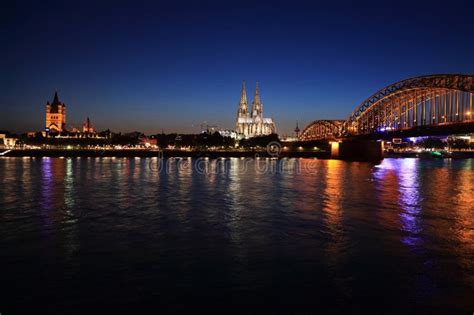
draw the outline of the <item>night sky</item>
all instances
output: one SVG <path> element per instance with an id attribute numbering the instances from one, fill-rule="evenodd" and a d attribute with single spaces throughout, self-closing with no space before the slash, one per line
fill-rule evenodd
<path id="1" fill-rule="evenodd" d="M 148 133 L 167 132 L 198 132 L 202 122 L 233 130 L 242 79 L 247 82 L 249 102 L 253 99 L 255 80 L 259 82 L 265 117 L 274 117 L 279 134 L 291 134 L 297 119 L 302 127 L 316 119 L 344 119 L 366 98 L 379 89 L 396 81 L 414 76 L 437 73 L 474 73 L 474 13 L 472 1 L 415 2 L 383 1 L 374 2 L 292 1 L 199 1 L 101 2 L 75 1 L 53 2 L 45 1 L 6 3 L 2 0 L 0 18 L 2 44 L 0 51 L 0 129 L 21 132 L 44 129 L 44 106 L 57 90 L 68 111 L 68 128 L 79 127 L 88 115 L 97 129 L 127 132 L 136 130 Z"/>

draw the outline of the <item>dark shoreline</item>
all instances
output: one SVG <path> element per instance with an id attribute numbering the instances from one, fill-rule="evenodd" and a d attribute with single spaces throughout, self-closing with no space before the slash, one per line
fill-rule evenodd
<path id="1" fill-rule="evenodd" d="M 410 152 L 390 153 L 386 153 L 384 154 L 384 158 L 409 158 L 432 159 L 467 159 L 474 158 L 474 151 L 455 151 L 448 154 L 443 153 L 441 156 L 437 156 L 437 157 L 434 156 L 428 152 L 419 153 L 415 152 Z"/>
<path id="2" fill-rule="evenodd" d="M 158 157 L 162 158 L 175 157 L 186 157 L 197 158 L 206 157 L 210 158 L 235 157 L 247 157 L 251 158 L 260 157 L 267 158 L 276 157 L 280 158 L 291 157 L 318 158 L 322 159 L 331 157 L 329 152 L 322 151 L 312 152 L 308 151 L 292 152 L 281 152 L 276 155 L 270 155 L 266 150 L 262 151 L 196 151 L 174 150 L 149 150 L 137 149 L 115 150 L 72 149 L 74 150 L 62 149 L 36 149 L 32 150 L 12 150 L 3 155 L 6 157 Z"/>
<path id="3" fill-rule="evenodd" d="M 82 149 L 35 149 L 33 150 L 11 150 L 1 157 L 145 157 L 157 157 L 161 158 L 178 157 L 185 157 L 198 158 L 207 157 L 212 159 L 236 157 L 239 158 L 254 158 L 256 157 L 269 158 L 275 157 L 280 158 L 307 158 L 330 159 L 330 153 L 325 151 L 282 151 L 276 155 L 271 155 L 266 151 L 196 151 L 174 150 L 145 150 L 141 149 L 119 150 L 104 150 Z M 427 153 L 422 154 L 414 152 L 404 152 L 402 153 L 385 153 L 383 158 L 418 158 L 427 159 L 431 158 Z M 453 152 L 448 155 L 443 155 L 442 158 L 465 159 L 470 158 L 474 158 L 474 152 Z M 0 154 L 7 151 L 3 149 Z"/>

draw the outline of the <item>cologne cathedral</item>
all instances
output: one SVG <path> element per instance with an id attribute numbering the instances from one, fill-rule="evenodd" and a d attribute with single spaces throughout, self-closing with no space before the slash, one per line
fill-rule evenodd
<path id="1" fill-rule="evenodd" d="M 236 133 L 246 138 L 271 134 L 277 132 L 272 118 L 263 118 L 263 105 L 260 98 L 258 87 L 258 81 L 256 84 L 254 99 L 252 103 L 252 109 L 249 113 L 248 106 L 245 86 L 245 82 L 243 82 L 236 123 Z"/>

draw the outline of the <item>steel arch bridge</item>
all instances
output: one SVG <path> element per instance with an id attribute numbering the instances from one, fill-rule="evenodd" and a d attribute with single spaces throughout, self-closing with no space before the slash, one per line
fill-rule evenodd
<path id="1" fill-rule="evenodd" d="M 407 130 L 431 126 L 457 125 L 474 122 L 474 75 L 448 74 L 437 74 L 406 79 L 392 84 L 376 92 L 358 106 L 340 128 L 339 135 L 343 136 L 362 135 L 388 131 Z M 314 139 L 309 135 L 301 135 L 300 140 L 314 140 L 324 138 L 324 132 L 317 134 L 313 133 Z M 310 124 L 305 130 L 314 125 L 317 121 Z"/>
<path id="2" fill-rule="evenodd" d="M 442 74 L 417 77 L 400 81 L 383 88 L 372 95 L 356 108 L 344 125 L 344 132 L 350 134 L 366 134 L 383 131 L 410 129 L 417 127 L 460 123 L 472 121 L 473 113 L 474 75 L 454 75 Z"/>
<path id="3" fill-rule="evenodd" d="M 345 122 L 344 120 L 316 120 L 311 123 L 304 129 L 299 137 L 299 140 L 304 141 L 311 140 L 315 140 L 335 138 L 342 136 L 342 128 Z"/>

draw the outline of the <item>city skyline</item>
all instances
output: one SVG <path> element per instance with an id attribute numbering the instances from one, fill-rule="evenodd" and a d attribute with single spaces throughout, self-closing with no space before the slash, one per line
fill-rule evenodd
<path id="1" fill-rule="evenodd" d="M 155 310 L 160 314 L 381 314 L 468 314 L 474 311 L 474 61 L 474 4 L 473 0 L 432 1 L 199 0 L 151 0 L 15 1 L 2 2 L 0 66 L 0 238 L 3 297 L 0 303 L 0 314 L 32 313 L 63 314 L 112 313 L 142 314 Z"/>
<path id="2" fill-rule="evenodd" d="M 5 40 L 9 42 L 7 49 L 1 52 L 3 91 L 0 96 L 0 104 L 4 114 L 0 119 L 0 128 L 18 132 L 42 129 L 44 104 L 57 90 L 68 107 L 68 124 L 80 127 L 86 116 L 90 116 L 98 130 L 109 129 L 125 132 L 137 130 L 150 134 L 164 132 L 197 133 L 203 122 L 233 130 L 242 80 L 249 82 L 259 81 L 265 107 L 274 119 L 280 134 L 292 134 L 297 120 L 302 127 L 317 119 L 347 119 L 352 110 L 378 89 L 399 80 L 426 74 L 443 73 L 474 73 L 471 53 L 473 44 L 467 40 L 472 24 L 468 9 L 458 10 L 470 6 L 467 2 L 455 2 L 449 7 L 426 6 L 422 3 L 412 4 L 409 11 L 379 3 L 363 3 L 357 8 L 341 9 L 339 5 L 301 2 L 291 5 L 284 2 L 254 4 L 244 1 L 233 5 L 207 2 L 200 5 L 189 3 L 185 6 L 178 4 L 148 3 L 126 10 L 119 4 L 113 7 L 103 4 L 84 3 L 72 8 L 56 3 L 31 4 L 32 10 L 24 11 L 16 4 L 7 9 Z"/>

